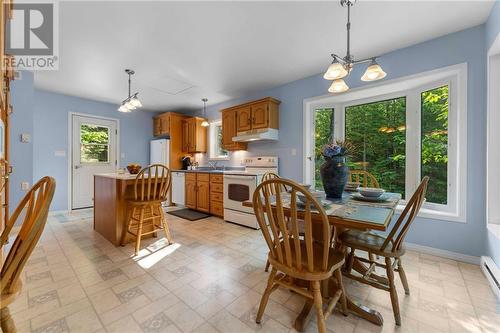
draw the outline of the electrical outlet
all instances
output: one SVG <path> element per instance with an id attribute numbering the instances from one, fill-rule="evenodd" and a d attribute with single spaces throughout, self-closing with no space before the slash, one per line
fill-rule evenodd
<path id="1" fill-rule="evenodd" d="M 29 182 L 21 182 L 21 189 L 25 191 L 28 191 L 29 189 Z"/>
<path id="2" fill-rule="evenodd" d="M 22 133 L 24 134 L 21 134 L 21 142 L 24 143 L 28 143 L 31 141 L 31 137 L 30 134 L 26 133 Z"/>

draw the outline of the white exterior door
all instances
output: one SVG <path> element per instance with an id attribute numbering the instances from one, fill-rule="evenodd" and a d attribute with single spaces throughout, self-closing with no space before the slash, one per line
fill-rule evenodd
<path id="1" fill-rule="evenodd" d="M 117 167 L 117 121 L 113 120 L 77 115 L 72 115 L 72 162 L 71 166 L 72 174 L 72 209 L 93 207 L 94 185 L 94 174 L 115 172 Z"/>

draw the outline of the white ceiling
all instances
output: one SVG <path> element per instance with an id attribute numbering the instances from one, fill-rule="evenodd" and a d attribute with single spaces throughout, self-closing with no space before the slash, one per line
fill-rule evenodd
<path id="1" fill-rule="evenodd" d="M 210 105 L 323 72 L 330 62 L 329 53 L 345 54 L 345 30 L 346 10 L 335 1 L 275 2 L 182 2 L 160 1 L 152 2 L 138 1 L 116 2 L 60 2 L 60 63 L 58 71 L 40 71 L 35 74 L 35 83 L 38 88 L 97 100 L 118 103 L 127 96 L 127 78 L 123 70 L 128 67 L 137 71 L 132 83 L 133 91 L 137 90 L 146 110 L 183 110 L 201 107 L 201 97 L 207 97 Z M 358 58 L 374 56 L 483 23 L 487 18 L 493 5 L 493 1 L 377 1 L 359 0 L 352 10 L 352 53 Z"/>

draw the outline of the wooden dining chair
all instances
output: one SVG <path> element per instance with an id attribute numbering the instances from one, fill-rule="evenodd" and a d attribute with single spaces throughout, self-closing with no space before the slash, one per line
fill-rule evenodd
<path id="1" fill-rule="evenodd" d="M 127 212 L 126 225 L 123 231 L 120 245 L 125 246 L 127 235 L 131 234 L 136 237 L 135 252 L 136 256 L 140 249 L 141 236 L 155 233 L 160 230 L 163 229 L 170 245 L 173 241 L 167 222 L 165 214 L 162 207 L 162 203 L 166 201 L 171 184 L 171 172 L 166 166 L 159 164 L 153 164 L 142 169 L 136 176 L 134 187 L 134 199 L 127 201 Z"/>
<path id="2" fill-rule="evenodd" d="M 367 171 L 363 170 L 349 170 L 348 181 L 351 182 L 359 182 L 362 187 L 369 187 L 380 188 L 379 184 L 377 180 L 372 174 Z"/>
<path id="3" fill-rule="evenodd" d="M 331 235 L 332 231 L 324 208 L 305 188 L 290 180 L 276 178 L 265 181 L 258 186 L 253 195 L 253 204 L 256 217 L 269 250 L 268 259 L 272 266 L 266 289 L 262 297 L 255 322 L 260 323 L 271 293 L 281 286 L 286 288 L 314 301 L 317 314 L 318 329 L 321 333 L 326 332 L 325 321 L 340 298 L 343 312 L 347 314 L 347 307 L 345 293 L 342 281 L 341 267 L 345 263 L 343 254 L 335 251 L 331 245 Z M 323 301 L 320 285 L 321 281 L 331 279 L 335 274 L 336 291 L 329 303 L 327 309 L 323 312 Z M 305 198 L 305 204 L 303 210 L 299 211 L 297 201 L 299 193 Z M 321 239 L 313 238 L 313 223 L 321 232 Z M 300 237 L 298 223 L 300 217 L 304 224 L 304 235 Z M 312 210 L 319 212 L 319 218 L 313 222 L 312 217 Z M 284 186 L 289 188 L 290 196 L 279 189 Z M 284 196 L 290 197 L 289 207 L 285 207 Z M 305 289 L 299 282 L 303 280 L 306 284 Z M 274 197 L 271 193 L 276 193 Z"/>
<path id="4" fill-rule="evenodd" d="M 7 333 L 16 332 L 15 326 L 10 314 L 8 307 L 21 292 L 22 284 L 20 277 L 24 267 L 36 245 L 45 227 L 51 202 L 55 191 L 55 182 L 54 178 L 48 177 L 42 177 L 30 190 L 24 197 L 6 224 L 5 228 L 0 236 L 0 251 L 7 242 L 12 228 L 22 215 L 22 224 L 20 230 L 11 246 L 0 271 L 0 325 L 2 332 Z"/>
<path id="5" fill-rule="evenodd" d="M 396 324 L 401 326 L 401 321 L 398 298 L 395 283 L 394 272 L 398 272 L 406 294 L 409 295 L 410 292 L 408 283 L 401 259 L 405 252 L 403 244 L 405 238 L 412 223 L 424 202 L 429 178 L 426 175 L 411 198 L 407 203 L 401 214 L 387 236 L 380 235 L 367 231 L 350 230 L 345 232 L 340 235 L 340 240 L 345 246 L 350 248 L 346 266 L 346 276 L 357 281 L 389 292 Z M 385 264 L 373 260 L 355 256 L 356 250 L 372 253 L 385 258 Z M 358 274 L 352 271 L 354 260 L 364 263 L 370 264 L 364 275 Z M 375 274 L 375 267 L 381 267 L 385 269 L 387 278 L 382 278 Z"/>

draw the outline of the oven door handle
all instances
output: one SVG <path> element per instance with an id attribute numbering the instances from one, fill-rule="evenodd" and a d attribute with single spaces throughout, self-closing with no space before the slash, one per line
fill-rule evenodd
<path id="1" fill-rule="evenodd" d="M 255 178 L 255 176 L 243 176 L 229 175 L 225 175 L 224 178 L 231 179 L 247 180 L 251 180 L 251 178 Z"/>

